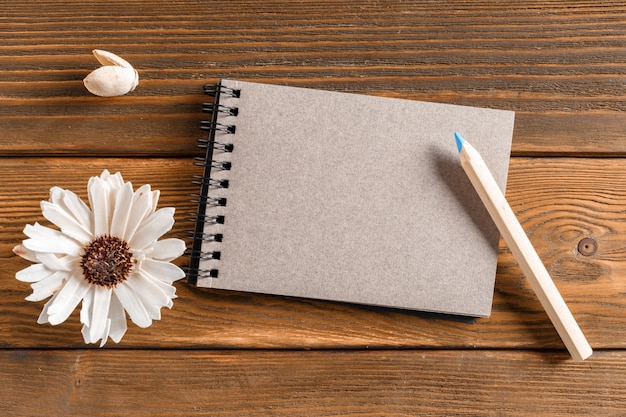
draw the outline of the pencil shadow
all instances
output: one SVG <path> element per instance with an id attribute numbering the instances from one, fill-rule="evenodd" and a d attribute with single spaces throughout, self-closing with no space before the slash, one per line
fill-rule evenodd
<path id="1" fill-rule="evenodd" d="M 464 211 L 474 224 L 475 229 L 479 230 L 486 242 L 497 252 L 500 235 L 493 221 L 462 167 L 459 158 L 449 153 L 444 153 L 439 148 L 431 147 L 432 160 L 436 170 L 440 175 L 447 187 L 451 195 L 464 209 Z"/>

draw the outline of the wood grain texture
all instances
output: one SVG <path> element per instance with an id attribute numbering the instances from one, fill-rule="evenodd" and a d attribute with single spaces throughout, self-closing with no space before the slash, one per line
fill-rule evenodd
<path id="1" fill-rule="evenodd" d="M 374 347 L 539 348 L 563 349 L 562 343 L 507 247 L 501 242 L 492 317 L 469 324 L 421 317 L 410 313 L 305 300 L 193 288 L 183 282 L 177 283 L 179 297 L 173 310 L 164 312 L 163 320 L 143 331 L 132 326 L 121 347 L 292 348 Z M 626 348 L 626 315 L 624 249 L 626 198 L 626 160 L 618 158 L 512 158 L 506 195 L 567 303 L 594 348 Z M 34 323 L 43 304 L 23 301 L 30 292 L 29 286 L 14 279 L 14 273 L 30 264 L 11 253 L 11 248 L 23 239 L 22 230 L 26 223 L 47 222 L 40 214 L 39 201 L 48 198 L 48 189 L 55 185 L 70 189 L 86 199 L 86 180 L 106 168 L 114 172 L 120 170 L 136 187 L 148 182 L 161 191 L 160 205 L 177 207 L 176 224 L 170 236 L 182 236 L 192 225 L 184 220 L 195 207 L 186 196 L 196 190 L 189 180 L 197 169 L 191 159 L 129 158 L 2 158 L 0 162 L 0 174 L 5 180 L 0 188 L 0 258 L 5 266 L 0 273 L 0 288 L 5 297 L 0 307 L 0 347 L 79 347 L 83 344 L 76 313 L 60 327 L 41 326 Z M 599 247 L 591 257 L 578 253 L 578 243 L 585 238 L 593 238 Z M 186 265 L 186 258 L 176 261 L 182 266 Z M 23 338 L 25 332 L 35 337 Z"/>
<path id="2" fill-rule="evenodd" d="M 67 1 L 0 0 L 0 262 L 0 409 L 4 415 L 171 415 L 407 416 L 412 415 L 520 416 L 623 415 L 626 404 L 626 321 L 625 240 L 626 186 L 625 49 L 626 4 L 616 1 L 515 1 L 275 0 Z M 170 236 L 181 236 L 188 227 L 183 220 L 194 207 L 187 197 L 194 189 L 188 179 L 195 171 L 190 159 L 202 153 L 196 148 L 203 84 L 222 77 L 374 95 L 516 110 L 516 122 L 507 196 L 596 353 L 585 363 L 574 365 L 508 249 L 501 243 L 492 317 L 472 324 L 421 317 L 410 313 L 288 298 L 197 289 L 178 281 L 174 308 L 146 330 L 131 325 L 121 344 L 100 350 L 84 346 L 76 312 L 60 327 L 35 324 L 43 304 L 24 301 L 30 289 L 13 276 L 29 263 L 11 254 L 25 224 L 43 220 L 38 205 L 53 184 L 70 189 L 85 197 L 87 178 L 106 168 L 121 171 L 136 187 L 147 182 L 161 190 L 161 206 L 175 205 L 177 222 Z M 129 60 L 139 70 L 140 86 L 129 96 L 107 99 L 90 96 L 81 80 L 98 65 L 90 51 L 95 48 L 110 50 Z M 598 250 L 587 257 L 577 250 L 580 240 L 593 238 Z"/>
<path id="3" fill-rule="evenodd" d="M 569 417 L 573 415 L 620 416 L 626 406 L 623 393 L 626 388 L 626 359 L 622 352 L 601 353 L 587 362 L 577 365 L 558 353 L 548 360 L 543 354 L 534 352 L 367 351 L 360 352 L 328 351 L 307 352 L 303 351 L 158 351 L 18 351 L 0 351 L 0 379 L 7 382 L 0 394 L 4 416 L 36 415 L 165 416 L 356 416 L 362 417 L 455 415 L 462 416 Z"/>
<path id="4" fill-rule="evenodd" d="M 494 2 L 452 1 L 445 4 L 419 1 L 216 1 L 149 2 L 4 2 L 0 51 L 0 127 L 3 133 L 2 155 L 32 154 L 45 148 L 45 153 L 81 154 L 190 155 L 199 115 L 196 111 L 202 83 L 224 77 L 360 93 L 516 110 L 518 115 L 513 147 L 514 154 L 624 154 L 626 126 L 623 119 L 626 65 L 623 30 L 626 8 L 622 2 Z M 94 48 L 108 49 L 126 58 L 140 71 L 140 86 L 130 96 L 107 100 L 88 95 L 80 80 L 98 65 L 89 52 Z M 100 141 L 93 142 L 93 132 L 99 132 Z"/>

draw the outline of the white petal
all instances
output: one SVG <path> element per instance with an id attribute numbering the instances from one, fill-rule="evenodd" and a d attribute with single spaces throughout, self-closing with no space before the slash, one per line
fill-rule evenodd
<path id="1" fill-rule="evenodd" d="M 109 335 L 110 328 L 111 324 L 111 320 L 108 318 L 107 318 L 104 331 L 103 332 L 101 336 L 100 335 L 101 342 L 99 347 L 102 348 L 106 343 L 108 339 Z"/>
<path id="2" fill-rule="evenodd" d="M 102 181 L 99 177 L 93 177 L 89 180 L 88 189 L 88 193 L 90 205 L 92 209 L 93 215 L 94 228 L 93 235 L 96 237 L 108 234 L 109 230 L 109 209 L 108 194 Z"/>
<path id="3" fill-rule="evenodd" d="M 181 256 L 185 252 L 186 248 L 185 242 L 183 240 L 175 238 L 168 238 L 155 242 L 152 247 L 152 251 L 149 255 L 154 259 L 169 262 Z"/>
<path id="4" fill-rule="evenodd" d="M 38 258 L 37 257 L 37 252 L 28 249 L 22 245 L 16 245 L 13 249 L 13 253 L 23 258 L 32 262 L 39 262 Z"/>
<path id="5" fill-rule="evenodd" d="M 89 326 L 83 325 L 81 332 L 83 336 L 85 343 L 89 344 L 94 343 L 101 339 L 100 347 L 103 347 L 107 341 L 110 324 L 110 321 L 107 317 L 104 331 L 99 335 L 92 338 Z"/>
<path id="6" fill-rule="evenodd" d="M 173 264 L 148 258 L 143 261 L 141 268 L 142 272 L 146 274 L 150 277 L 167 283 L 171 283 L 186 276 L 183 270 L 177 266 Z"/>
<path id="7" fill-rule="evenodd" d="M 123 238 L 127 243 L 131 240 L 141 223 L 151 211 L 152 207 L 152 193 L 150 190 L 150 184 L 141 187 L 134 193 L 132 204 Z"/>
<path id="8" fill-rule="evenodd" d="M 169 298 L 156 286 L 152 284 L 149 279 L 141 279 L 136 276 L 132 279 L 128 279 L 125 284 L 132 289 L 133 293 L 137 296 L 145 309 L 149 318 L 153 320 L 160 320 L 161 316 L 160 309 L 163 305 L 167 305 Z M 165 304 L 161 305 L 162 301 Z"/>
<path id="9" fill-rule="evenodd" d="M 75 194 L 71 191 L 62 189 L 59 187 L 53 187 L 50 191 L 50 202 L 60 207 L 70 215 L 74 217 L 77 222 L 87 229 L 91 233 L 92 232 L 91 225 L 91 212 L 87 205 Z"/>
<path id="10" fill-rule="evenodd" d="M 127 183 L 117 190 L 115 201 L 116 201 L 112 217 L 112 220 L 110 228 L 110 234 L 123 239 L 129 216 L 133 197 L 133 191 L 131 183 Z"/>
<path id="11" fill-rule="evenodd" d="M 160 306 L 158 306 L 150 304 L 144 304 L 144 305 L 149 316 L 152 320 L 159 320 L 161 319 L 161 315 Z"/>
<path id="12" fill-rule="evenodd" d="M 125 312 L 123 306 L 115 294 L 114 292 L 111 297 L 110 309 L 109 310 L 110 323 L 109 336 L 115 343 L 119 343 L 123 336 L 127 330 L 127 325 Z"/>
<path id="13" fill-rule="evenodd" d="M 27 224 L 23 230 L 25 235 L 31 238 L 58 239 L 64 237 L 63 233 L 55 229 L 45 226 L 43 226 L 36 222 L 33 225 Z"/>
<path id="14" fill-rule="evenodd" d="M 28 267 L 16 273 L 16 279 L 23 282 L 35 282 L 40 281 L 52 275 L 55 271 L 48 268 L 42 264 L 33 264 Z"/>
<path id="15" fill-rule="evenodd" d="M 159 306 L 166 306 L 171 298 L 158 286 L 154 282 L 154 280 L 145 275 L 140 271 L 139 273 L 135 274 L 127 280 L 127 284 L 132 288 L 135 293 L 139 295 L 144 304 L 144 305 L 151 304 Z"/>
<path id="16" fill-rule="evenodd" d="M 82 272 L 77 272 L 66 282 L 59 292 L 54 303 L 48 308 L 48 321 L 53 325 L 59 324 L 66 320 L 75 308 L 83 298 L 85 294 L 92 286 L 82 277 Z"/>
<path id="17" fill-rule="evenodd" d="M 99 178 L 105 196 L 104 199 L 106 201 L 107 223 L 108 225 L 105 233 L 109 233 L 113 214 L 114 212 L 118 190 L 124 185 L 124 182 L 121 173 L 110 174 L 108 170 L 104 170 Z"/>
<path id="18" fill-rule="evenodd" d="M 63 233 L 79 241 L 84 245 L 90 242 L 92 238 L 91 231 L 88 229 L 89 225 L 84 226 L 80 224 L 72 215 L 67 213 L 62 207 L 46 201 L 41 201 L 41 207 L 43 216 L 61 229 Z"/>
<path id="19" fill-rule="evenodd" d="M 90 325 L 90 337 L 93 342 L 101 338 L 106 329 L 112 290 L 105 287 L 96 285 L 94 289 L 94 295 L 92 313 Z"/>
<path id="20" fill-rule="evenodd" d="M 62 236 L 61 238 L 54 240 L 34 238 L 32 239 L 27 239 L 23 241 L 23 245 L 28 249 L 35 252 L 54 253 L 65 254 L 73 256 L 78 256 L 82 249 L 77 242 L 72 239 Z"/>
<path id="21" fill-rule="evenodd" d="M 87 325 L 83 325 L 82 329 L 81 330 L 81 334 L 83 335 L 84 341 L 87 345 L 88 344 L 95 343 L 91 341 L 89 332 L 89 328 Z"/>
<path id="22" fill-rule="evenodd" d="M 88 206 L 77 195 L 67 189 L 63 197 L 63 201 L 68 210 L 78 221 L 84 227 L 93 235 L 93 224 L 92 213 Z"/>
<path id="23" fill-rule="evenodd" d="M 108 178 L 111 175 L 108 169 L 104 169 L 100 175 L 99 178 L 104 179 Z"/>
<path id="24" fill-rule="evenodd" d="M 75 240 L 65 235 L 59 231 L 36 223 L 32 225 L 27 224 L 24 229 L 24 233 L 32 239 L 23 240 L 22 245 L 30 251 L 36 252 L 59 253 L 63 253 L 76 256 L 82 251 L 82 245 Z"/>
<path id="25" fill-rule="evenodd" d="M 50 201 L 54 204 L 58 204 L 62 202 L 63 196 L 65 190 L 57 186 L 55 186 L 50 189 Z"/>
<path id="26" fill-rule="evenodd" d="M 93 300 L 95 292 L 94 288 L 92 288 L 84 295 L 82 303 L 82 307 L 80 313 L 80 322 L 86 326 L 89 327 L 91 323 Z M 89 342 L 86 340 L 87 344 L 92 342 Z"/>
<path id="27" fill-rule="evenodd" d="M 173 305 L 172 299 L 177 298 L 176 293 L 176 287 L 168 283 L 155 279 L 148 277 L 151 281 L 151 282 L 157 286 L 167 295 L 170 300 L 165 307 L 171 308 Z"/>
<path id="28" fill-rule="evenodd" d="M 48 323 L 48 310 L 51 305 L 55 302 L 57 297 L 59 293 L 57 291 L 52 297 L 51 299 L 46 302 L 38 318 L 37 323 L 39 324 L 43 324 Z"/>
<path id="29" fill-rule="evenodd" d="M 100 177 L 109 191 L 116 190 L 121 187 L 122 187 L 124 183 L 123 178 L 120 172 L 116 172 L 115 174 L 110 174 L 110 172 L 106 169 L 102 172 Z"/>
<path id="30" fill-rule="evenodd" d="M 77 266 L 77 257 L 71 256 L 66 256 L 58 257 L 57 255 L 49 253 L 37 253 L 37 259 L 46 266 L 49 270 L 58 270 L 69 271 Z"/>
<path id="31" fill-rule="evenodd" d="M 47 298 L 56 293 L 63 287 L 64 283 L 67 278 L 67 274 L 63 272 L 56 272 L 42 280 L 32 284 L 33 293 L 26 298 L 26 300 L 35 302 L 40 301 Z"/>
<path id="32" fill-rule="evenodd" d="M 150 326 L 152 322 L 143 304 L 139 298 L 125 282 L 123 282 L 114 287 L 113 291 L 117 296 L 124 308 L 128 313 L 133 323 L 142 328 L 145 328 Z"/>
<path id="33" fill-rule="evenodd" d="M 150 317 L 154 320 L 161 320 L 161 313 L 160 309 L 163 307 L 171 308 L 173 305 L 172 298 L 175 292 L 175 288 L 165 284 L 160 281 L 152 279 L 147 276 L 145 276 L 141 273 L 134 275 L 134 279 L 128 279 L 128 284 L 141 299 Z"/>
<path id="34" fill-rule="evenodd" d="M 158 200 L 160 196 L 160 191 L 158 190 L 154 190 L 152 193 L 151 197 L 152 199 L 152 204 L 151 213 L 156 211 L 157 209 L 158 204 Z"/>
<path id="35" fill-rule="evenodd" d="M 141 225 L 129 243 L 131 249 L 138 250 L 144 249 L 148 245 L 156 241 L 160 237 L 171 229 L 174 223 L 174 219 L 173 216 L 175 211 L 174 208 L 166 207 L 157 211 L 147 218 Z"/>

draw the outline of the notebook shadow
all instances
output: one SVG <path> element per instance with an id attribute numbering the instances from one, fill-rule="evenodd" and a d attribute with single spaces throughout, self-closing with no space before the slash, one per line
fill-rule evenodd
<path id="1" fill-rule="evenodd" d="M 440 177 L 446 185 L 450 195 L 459 205 L 463 207 L 463 210 L 489 246 L 497 253 L 500 234 L 489 214 L 462 167 L 460 161 L 457 156 L 442 152 L 442 150 L 435 147 L 430 148 L 431 155 L 430 159 L 434 165 L 434 169 L 439 173 Z"/>

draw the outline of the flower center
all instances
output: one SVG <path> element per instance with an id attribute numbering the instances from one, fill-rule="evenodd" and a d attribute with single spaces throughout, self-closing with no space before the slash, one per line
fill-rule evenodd
<path id="1" fill-rule="evenodd" d="M 82 256 L 81 265 L 85 279 L 91 284 L 103 286 L 110 288 L 114 287 L 128 278 L 129 273 L 133 265 L 133 256 L 129 249 L 127 242 L 114 236 L 104 235 L 95 239 L 85 247 L 85 254 Z"/>

